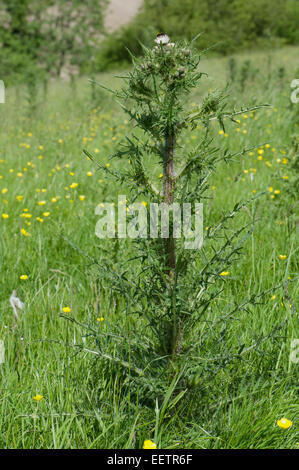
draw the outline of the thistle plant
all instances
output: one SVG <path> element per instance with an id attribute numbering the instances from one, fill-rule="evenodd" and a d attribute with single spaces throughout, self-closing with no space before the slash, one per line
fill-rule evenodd
<path id="1" fill-rule="evenodd" d="M 242 65 L 240 72 L 240 83 L 241 91 L 244 91 L 245 87 L 250 75 L 251 66 L 251 62 L 250 60 L 246 60 Z"/>
<path id="2" fill-rule="evenodd" d="M 37 98 L 38 92 L 38 88 L 37 75 L 35 70 L 31 68 L 29 68 L 26 73 L 25 77 L 26 85 L 26 91 L 27 111 L 29 116 L 35 113 L 37 109 L 38 105 Z"/>
<path id="3" fill-rule="evenodd" d="M 230 57 L 228 61 L 228 78 L 230 83 L 233 83 L 237 74 L 237 63 L 235 58 L 234 57 Z"/>
<path id="4" fill-rule="evenodd" d="M 110 321 L 108 331 L 99 331 L 89 325 L 83 325 L 95 339 L 96 346 L 92 352 L 103 359 L 110 374 L 114 367 L 123 374 L 124 382 L 144 387 L 151 397 L 159 397 L 168 385 L 184 394 L 187 388 L 198 385 L 198 377 L 211 372 L 212 364 L 218 372 L 247 351 L 245 344 L 240 343 L 236 350 L 228 351 L 223 340 L 228 323 L 238 315 L 248 311 L 248 306 L 260 303 L 265 293 L 251 294 L 240 300 L 236 294 L 234 304 L 223 304 L 222 296 L 226 289 L 226 280 L 232 265 L 238 261 L 244 241 L 251 235 L 255 218 L 255 211 L 247 225 L 239 227 L 234 218 L 254 200 L 241 202 L 223 212 L 205 232 L 205 238 L 201 249 L 185 249 L 188 233 L 175 237 L 174 205 L 191 204 L 191 230 L 195 229 L 196 212 L 194 202 L 210 204 L 209 183 L 220 162 L 230 163 L 244 157 L 249 148 L 231 152 L 216 145 L 215 126 L 225 131 L 225 123 L 242 113 L 257 110 L 260 106 L 243 109 L 227 109 L 225 92 L 217 91 L 207 94 L 197 106 L 188 107 L 188 99 L 193 89 L 197 88 L 204 75 L 200 68 L 200 55 L 192 43 L 172 43 L 166 34 L 158 35 L 154 48 L 143 48 L 144 54 L 140 60 L 133 57 L 133 69 L 124 77 L 125 87 L 116 91 L 110 90 L 134 125 L 134 129 L 111 158 L 119 160 L 117 168 L 99 162 L 85 149 L 85 154 L 96 163 L 100 171 L 117 181 L 120 190 L 130 194 L 130 203 L 141 199 L 171 208 L 169 237 L 164 238 L 145 236 L 134 239 L 135 249 L 127 256 L 121 245 L 127 246 L 128 240 L 119 240 L 118 262 L 111 265 L 108 259 L 93 260 L 100 269 L 99 279 L 103 291 L 110 291 L 118 297 L 116 315 L 127 315 L 127 330 L 121 330 L 116 322 Z M 192 148 L 186 148 L 185 141 L 190 132 L 197 136 L 197 144 Z M 153 167 L 155 173 L 160 175 L 160 188 L 153 176 Z M 260 345 L 268 338 L 262 336 L 255 341 Z M 117 242 L 109 239 L 109 245 Z"/>

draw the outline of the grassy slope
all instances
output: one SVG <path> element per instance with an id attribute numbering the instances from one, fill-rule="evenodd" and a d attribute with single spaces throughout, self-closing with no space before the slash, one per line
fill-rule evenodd
<path id="1" fill-rule="evenodd" d="M 87 79 L 79 79 L 75 90 L 65 83 L 53 83 L 45 100 L 41 94 L 37 115 L 28 115 L 23 90 L 8 90 L 8 103 L 1 105 L 0 167 L 0 236 L 1 240 L 0 313 L 0 338 L 5 341 L 6 361 L 0 368 L 0 446 L 17 448 L 140 447 L 144 439 L 155 437 L 155 410 L 146 408 L 122 393 L 121 383 L 101 373 L 103 364 L 87 353 L 75 354 L 76 350 L 69 345 L 83 342 L 89 346 L 89 338 L 82 338 L 82 331 L 59 316 L 64 306 L 70 306 L 74 317 L 104 330 L 109 329 L 109 323 L 118 322 L 121 328 L 126 328 L 125 316 L 117 316 L 107 293 L 97 282 L 98 272 L 72 244 L 101 261 L 103 254 L 101 245 L 113 251 L 111 242 L 100 243 L 94 234 L 96 204 L 103 201 L 115 201 L 117 188 L 82 155 L 82 148 L 89 148 L 104 163 L 130 127 L 126 117 L 100 92 L 100 109 L 91 104 Z M 283 198 L 290 162 L 283 164 L 282 159 L 290 156 L 291 125 L 290 82 L 294 77 L 294 66 L 298 48 L 274 52 L 271 64 L 263 53 L 237 57 L 238 65 L 249 57 L 256 72 L 242 93 L 237 80 L 230 91 L 235 107 L 255 102 L 270 102 L 274 107 L 240 119 L 240 124 L 228 124 L 226 137 L 215 132 L 217 144 L 235 149 L 271 142 L 259 161 L 257 150 L 229 167 L 223 165 L 211 185 L 212 199 L 205 211 L 205 226 L 212 225 L 223 208 L 232 207 L 235 202 L 252 196 L 253 191 L 265 190 L 266 194 L 258 205 L 242 215 L 243 221 L 249 221 L 255 209 L 261 218 L 251 239 L 247 242 L 245 254 L 227 278 L 227 303 L 248 292 L 270 287 L 296 274 L 295 237 L 285 216 L 288 203 L 280 210 L 277 203 Z M 294 447 L 298 440 L 298 366 L 289 362 L 290 338 L 299 338 L 298 325 L 291 314 L 295 307 L 296 289 L 292 283 L 289 288 L 292 307 L 283 299 L 284 291 L 278 290 L 275 298 L 243 315 L 227 333 L 227 347 L 242 337 L 249 347 L 254 343 L 254 331 L 267 332 L 286 318 L 290 319 L 287 336 L 262 348 L 263 354 L 252 352 L 245 357 L 244 384 L 238 370 L 238 362 L 232 365 L 231 380 L 217 376 L 217 387 L 211 387 L 210 395 L 196 406 L 199 392 L 195 390 L 187 404 L 157 430 L 160 447 L 233 448 Z M 201 70 L 209 72 L 210 79 L 203 79 L 203 86 L 191 100 L 195 102 L 210 88 L 226 84 L 227 59 L 204 59 Z M 8 298 L 14 288 L 25 304 L 20 321 L 15 324 Z M 288 431 L 280 430 L 274 423 L 283 416 L 293 420 L 294 426 Z M 280 87 L 276 72 L 283 63 L 288 74 Z M 119 82 L 108 74 L 99 78 L 113 87 Z M 282 192 L 273 199 L 268 190 L 270 186 Z M 41 402 L 35 403 L 32 397 L 38 393 L 45 396 Z M 152 166 L 153 178 L 158 180 L 159 168 Z M 184 145 L 186 149 L 193 140 L 187 136 Z M 287 260 L 279 261 L 278 254 L 287 254 Z M 95 320 L 100 314 L 105 318 L 101 324 Z M 28 274 L 28 280 L 19 280 L 22 274 Z M 30 236 L 21 235 L 22 227 Z M 1 214 L 8 214 L 10 218 L 2 219 Z M 79 184 L 76 188 L 69 188 L 74 182 Z"/>

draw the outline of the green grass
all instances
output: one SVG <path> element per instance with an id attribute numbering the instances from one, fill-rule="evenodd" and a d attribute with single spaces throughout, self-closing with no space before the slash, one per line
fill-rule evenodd
<path id="1" fill-rule="evenodd" d="M 0 106 L 1 125 L 0 146 L 0 252 L 1 260 L 0 293 L 0 338 L 5 343 L 5 362 L 0 367 L 0 448 L 141 448 L 144 439 L 154 439 L 161 448 L 295 448 L 299 442 L 298 365 L 289 361 L 291 339 L 299 337 L 299 329 L 296 311 L 298 256 L 294 215 L 290 210 L 294 202 L 285 195 L 293 176 L 291 166 L 294 155 L 290 140 L 296 131 L 294 121 L 297 107 L 290 102 L 290 82 L 295 76 L 295 66 L 298 48 L 288 48 L 274 52 L 270 59 L 262 53 L 236 57 L 238 72 L 244 60 L 251 60 L 252 75 L 241 92 L 239 72 L 229 91 L 230 108 L 269 102 L 271 107 L 240 118 L 240 123 L 228 123 L 225 135 L 220 135 L 215 125 L 215 138 L 218 145 L 235 150 L 263 144 L 262 153 L 254 150 L 228 166 L 223 164 L 211 182 L 211 199 L 205 207 L 204 227 L 212 226 L 224 209 L 232 208 L 237 201 L 250 198 L 263 190 L 265 195 L 241 213 L 240 223 L 257 219 L 254 233 L 246 243 L 243 255 L 225 280 L 224 306 L 251 293 L 269 289 L 284 282 L 285 286 L 270 294 L 263 304 L 251 308 L 228 324 L 225 334 L 225 348 L 229 351 L 240 341 L 248 349 L 240 360 L 234 360 L 186 394 L 181 403 L 169 411 L 173 399 L 166 396 L 158 411 L 153 404 L 127 389 L 116 366 L 113 374 L 104 360 L 75 346 L 93 350 L 95 346 L 83 329 L 60 316 L 63 307 L 71 307 L 70 316 L 106 333 L 115 324 L 121 331 L 144 328 L 144 320 L 127 318 L 121 306 L 117 308 L 107 286 L 101 282 L 101 262 L 109 258 L 113 264 L 134 251 L 129 240 L 122 241 L 117 252 L 114 241 L 100 241 L 95 235 L 95 206 L 101 202 L 116 202 L 120 188 L 105 174 L 98 172 L 94 164 L 82 154 L 85 147 L 105 164 L 120 140 L 131 131 L 131 125 L 116 105 L 99 88 L 99 104 L 91 103 L 88 78 L 77 79 L 76 90 L 66 83 L 51 83 L 47 97 L 40 91 L 37 111 L 33 113 L 25 99 L 25 89 L 7 89 L 7 104 Z M 224 86 L 227 79 L 227 59 L 203 59 L 201 69 L 209 74 L 190 101 L 196 103 L 211 88 Z M 15 320 L 8 300 L 14 288 L 25 305 L 19 320 Z M 119 86 L 120 80 L 104 73 L 98 80 L 112 87 Z M 280 429 L 275 423 L 281 416 L 293 420 L 293 426 L 287 430 Z M 202 323 L 192 334 L 208 337 L 214 334 Z M 153 180 L 158 186 L 161 169 L 149 162 Z M 182 144 L 186 150 L 193 141 L 187 133 Z M 279 82 L 277 69 L 285 66 L 285 77 Z M 257 334 L 266 336 L 263 344 L 256 344 Z M 39 403 L 32 399 L 37 393 L 45 396 Z M 92 265 L 89 256 L 98 260 L 99 266 Z M 117 168 L 118 163 L 112 159 L 110 168 Z M 222 313 L 210 311 L 209 316 L 216 317 Z M 111 353 L 118 346 L 111 342 Z M 24 274 L 28 275 L 27 281 L 19 278 Z M 103 322 L 96 321 L 99 316 L 105 317 Z M 198 140 L 204 130 L 198 129 Z"/>

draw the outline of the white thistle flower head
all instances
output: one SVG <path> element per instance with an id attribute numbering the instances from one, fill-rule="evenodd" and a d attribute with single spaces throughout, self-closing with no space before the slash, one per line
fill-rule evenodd
<path id="1" fill-rule="evenodd" d="M 155 43 L 164 45 L 168 44 L 170 40 L 169 36 L 165 33 L 158 33 L 156 39 L 155 38 Z"/>
<path id="2" fill-rule="evenodd" d="M 18 314 L 18 308 L 19 310 L 23 309 L 24 305 L 22 301 L 16 296 L 16 292 L 14 289 L 9 299 L 11 305 L 13 309 L 15 315 L 17 319 L 19 319 Z"/>

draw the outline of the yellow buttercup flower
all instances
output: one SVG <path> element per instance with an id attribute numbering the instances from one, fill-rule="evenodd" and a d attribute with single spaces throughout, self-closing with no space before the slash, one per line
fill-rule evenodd
<path id="1" fill-rule="evenodd" d="M 64 313 L 70 313 L 71 312 L 71 308 L 67 306 L 68 307 L 63 307 L 62 310 Z"/>
<path id="2" fill-rule="evenodd" d="M 99 317 L 98 316 L 97 321 L 100 322 L 104 321 L 104 317 Z"/>
<path id="3" fill-rule="evenodd" d="M 27 280 L 28 279 L 28 275 L 24 274 L 20 276 L 20 279 L 23 280 Z"/>
<path id="4" fill-rule="evenodd" d="M 288 257 L 285 255 L 279 255 L 279 259 L 282 260 L 284 260 Z"/>
<path id="5" fill-rule="evenodd" d="M 281 418 L 281 419 L 277 421 L 277 425 L 281 428 L 283 429 L 287 429 L 291 427 L 293 423 L 292 422 L 292 421 L 286 418 Z"/>
<path id="6" fill-rule="evenodd" d="M 29 234 L 24 228 L 21 228 L 21 231 L 22 235 L 26 237 L 30 236 L 30 232 Z"/>
<path id="7" fill-rule="evenodd" d="M 157 446 L 153 441 L 149 440 L 145 440 L 143 444 L 143 449 L 157 449 Z"/>
<path id="8" fill-rule="evenodd" d="M 45 397 L 43 396 L 38 394 L 32 398 L 34 399 L 34 400 L 38 402 L 39 401 L 40 401 Z"/>
<path id="9" fill-rule="evenodd" d="M 224 271 L 219 274 L 224 277 L 228 275 L 229 275 L 229 271 Z"/>
<path id="10" fill-rule="evenodd" d="M 9 215 L 5 213 L 2 213 L 2 218 L 5 219 L 9 218 Z"/>

